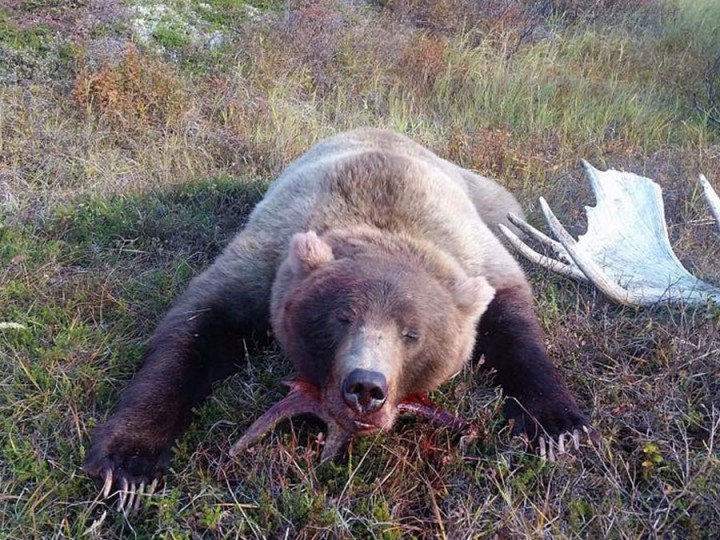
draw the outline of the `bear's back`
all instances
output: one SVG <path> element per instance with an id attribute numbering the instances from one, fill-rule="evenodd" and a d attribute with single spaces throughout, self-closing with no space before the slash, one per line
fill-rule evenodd
<path id="1" fill-rule="evenodd" d="M 289 165 L 272 186 L 249 220 L 246 231 L 267 235 L 267 231 L 272 231 L 272 238 L 268 237 L 282 257 L 290 237 L 296 232 L 311 230 L 321 234 L 330 229 L 354 227 L 372 227 L 389 233 L 406 234 L 438 246 L 456 258 L 472 274 L 482 273 L 483 262 L 498 245 L 488 226 L 493 227 L 510 211 L 518 211 L 519 207 L 512 196 L 493 181 L 473 174 L 442 159 L 406 137 L 390 131 L 362 128 L 321 141 L 307 153 Z"/>

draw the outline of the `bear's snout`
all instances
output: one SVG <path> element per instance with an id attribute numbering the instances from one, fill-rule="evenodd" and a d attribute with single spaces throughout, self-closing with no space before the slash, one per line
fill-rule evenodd
<path id="1" fill-rule="evenodd" d="M 349 407 L 360 414 L 371 414 L 381 409 L 386 400 L 388 392 L 388 386 L 385 376 L 380 372 L 363 369 L 354 369 L 344 380 L 342 384 L 342 391 L 343 399 Z"/>

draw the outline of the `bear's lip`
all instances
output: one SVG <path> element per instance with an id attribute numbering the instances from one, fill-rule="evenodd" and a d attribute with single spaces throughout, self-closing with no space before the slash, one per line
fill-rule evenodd
<path id="1" fill-rule="evenodd" d="M 334 415 L 337 422 L 341 425 L 345 425 L 348 431 L 360 435 L 364 435 L 379 431 L 390 429 L 397 414 L 397 407 L 390 403 L 385 403 L 383 407 L 377 411 L 371 413 L 359 414 L 348 406 L 344 406 L 339 414 Z M 332 411 L 328 411 L 332 417 L 333 415 Z"/>
<path id="2" fill-rule="evenodd" d="M 353 420 L 355 428 L 355 432 L 360 433 L 365 433 L 377 431 L 382 428 L 377 424 L 355 419 L 357 420 Z"/>

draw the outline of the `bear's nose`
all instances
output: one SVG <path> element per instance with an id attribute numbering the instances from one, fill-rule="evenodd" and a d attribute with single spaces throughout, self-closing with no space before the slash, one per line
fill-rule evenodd
<path id="1" fill-rule="evenodd" d="M 343 397 L 346 403 L 353 409 L 360 413 L 365 414 L 373 413 L 381 408 L 385 402 L 387 395 L 387 383 L 384 375 L 379 372 L 362 369 L 355 369 L 344 380 L 342 386 Z"/>

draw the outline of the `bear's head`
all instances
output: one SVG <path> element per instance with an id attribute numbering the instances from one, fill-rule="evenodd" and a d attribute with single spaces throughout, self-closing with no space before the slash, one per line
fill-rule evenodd
<path id="1" fill-rule="evenodd" d="M 391 427 L 397 415 L 397 405 L 407 396 L 433 389 L 460 369 L 473 350 L 477 322 L 494 295 L 494 290 L 483 277 L 469 277 L 455 264 L 434 264 L 430 258 L 384 241 L 331 242 L 309 232 L 295 234 L 290 242 L 287 258 L 278 272 L 271 306 L 273 330 L 285 353 L 293 362 L 299 380 L 318 389 L 324 410 L 345 432 L 364 433 Z"/>

